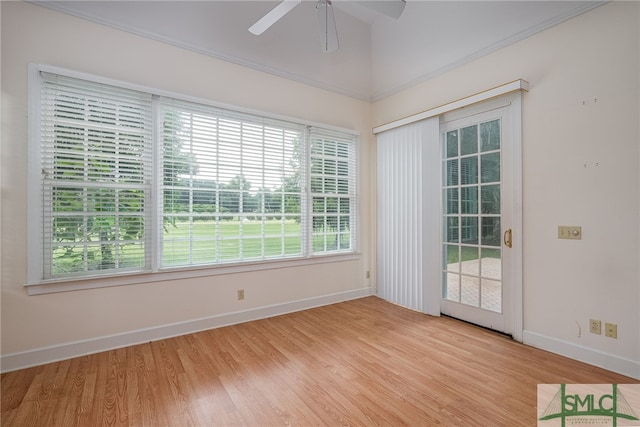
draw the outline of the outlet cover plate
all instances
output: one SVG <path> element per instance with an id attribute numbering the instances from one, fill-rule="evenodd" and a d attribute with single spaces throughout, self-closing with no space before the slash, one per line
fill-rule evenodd
<path id="1" fill-rule="evenodd" d="M 558 226 L 558 239 L 564 239 L 581 240 L 582 234 L 581 230 L 581 226 Z"/>
<path id="2" fill-rule="evenodd" d="M 617 324 L 607 323 L 605 323 L 605 336 L 612 338 L 617 339 Z"/>

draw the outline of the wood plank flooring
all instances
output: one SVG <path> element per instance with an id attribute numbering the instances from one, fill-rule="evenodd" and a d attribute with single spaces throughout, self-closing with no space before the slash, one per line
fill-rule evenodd
<path id="1" fill-rule="evenodd" d="M 501 335 L 448 318 L 434 318 L 399 307 L 374 297 L 360 299 L 276 317 L 96 354 L 9 373 L 1 375 L 1 426 L 289 426 L 339 425 L 482 426 L 536 426 L 536 388 L 538 383 L 638 383 L 632 379 L 517 343 Z"/>

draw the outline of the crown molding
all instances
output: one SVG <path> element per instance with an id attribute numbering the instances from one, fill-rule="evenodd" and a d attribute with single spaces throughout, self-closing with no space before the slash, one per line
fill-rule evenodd
<path id="1" fill-rule="evenodd" d="M 489 54 L 493 52 L 529 37 L 605 4 L 610 1 L 596 1 L 585 3 L 580 3 L 576 8 L 546 20 L 537 25 L 501 40 L 489 46 L 432 71 L 423 74 L 411 80 L 392 88 L 366 93 L 327 83 L 285 70 L 265 65 L 213 49 L 208 49 L 170 37 L 97 17 L 93 15 L 80 12 L 64 3 L 40 0 L 25 0 L 29 3 L 33 4 L 133 34 L 221 60 L 324 90 L 370 103 L 376 102 L 404 91 Z"/>
<path id="2" fill-rule="evenodd" d="M 403 84 L 397 86 L 388 90 L 377 91 L 371 94 L 370 99 L 373 103 L 402 92 L 436 77 L 473 61 L 496 51 L 502 48 L 523 40 L 527 38 L 603 5 L 610 1 L 594 1 L 579 6 L 565 13 L 546 20 L 537 25 L 501 40 L 485 48 L 450 63 L 433 71 L 422 75 Z"/>

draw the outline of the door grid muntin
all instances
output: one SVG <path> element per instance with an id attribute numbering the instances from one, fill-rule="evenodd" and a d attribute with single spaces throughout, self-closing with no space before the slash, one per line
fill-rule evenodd
<path id="1" fill-rule="evenodd" d="M 442 281 L 443 299 L 499 313 L 503 311 L 502 291 L 501 208 L 500 192 L 501 188 L 501 123 L 499 118 L 447 131 L 442 134 L 443 138 L 443 250 Z"/>

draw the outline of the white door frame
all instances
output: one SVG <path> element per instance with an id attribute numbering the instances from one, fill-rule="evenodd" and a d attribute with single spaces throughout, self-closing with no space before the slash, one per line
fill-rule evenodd
<path id="1" fill-rule="evenodd" d="M 522 342 L 523 320 L 522 265 L 522 135 L 521 108 L 521 92 L 518 91 L 440 115 L 440 124 L 462 119 L 498 109 L 505 109 L 504 115 L 508 117 L 510 124 L 505 130 L 510 133 L 512 146 L 508 153 L 502 153 L 510 157 L 504 161 L 510 164 L 509 168 L 503 171 L 503 181 L 509 181 L 511 189 L 511 205 L 504 208 L 509 209 L 508 215 L 511 219 L 508 228 L 512 228 L 512 248 L 508 249 L 511 260 L 511 268 L 505 272 L 510 276 L 503 278 L 504 283 L 510 283 L 509 291 L 511 302 L 509 307 L 504 307 L 505 314 L 505 330 L 509 332 L 515 340 Z M 437 286 L 441 296 L 441 279 L 435 284 L 427 284 L 431 288 Z M 442 230 L 442 207 L 440 202 L 440 230 Z M 441 188 L 443 172 L 440 171 L 439 189 Z M 433 295 L 435 290 L 431 289 L 428 295 Z M 442 248 L 442 237 L 439 246 Z"/>

